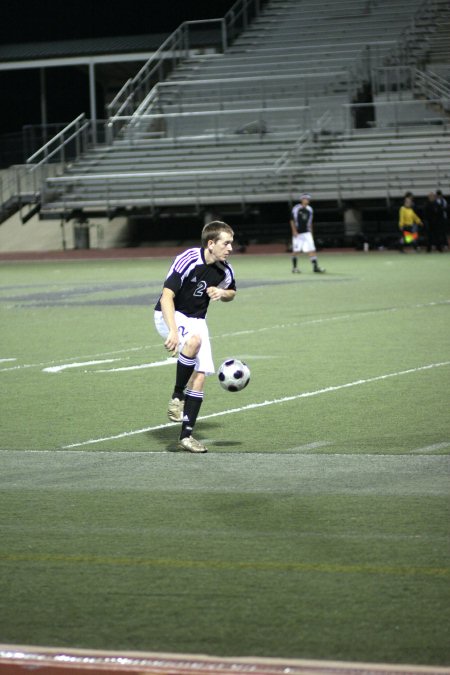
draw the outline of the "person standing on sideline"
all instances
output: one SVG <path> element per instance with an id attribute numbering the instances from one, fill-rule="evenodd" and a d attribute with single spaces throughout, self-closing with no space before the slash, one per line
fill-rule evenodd
<path id="1" fill-rule="evenodd" d="M 443 249 L 446 250 L 448 249 L 448 203 L 441 190 L 436 190 L 437 201 L 440 206 L 442 210 L 443 226 L 442 237 L 442 241 L 441 241 Z"/>
<path id="2" fill-rule="evenodd" d="M 442 190 L 438 189 L 435 194 L 436 194 L 436 200 L 442 209 L 443 215 L 444 220 L 446 221 L 448 216 L 447 213 L 448 204 L 447 201 L 443 195 Z"/>
<path id="3" fill-rule="evenodd" d="M 234 299 L 236 292 L 234 272 L 227 260 L 232 251 L 234 232 L 228 224 L 220 221 L 213 221 L 204 226 L 201 236 L 201 247 L 188 249 L 175 258 L 164 281 L 162 292 L 155 308 L 154 317 L 156 329 L 163 339 L 165 348 L 174 356 L 179 352 L 178 356 L 174 389 L 167 413 L 170 420 L 182 423 L 178 446 L 182 450 L 194 453 L 205 453 L 208 449 L 191 435 L 203 400 L 205 376 L 215 373 L 206 316 L 210 301 L 230 302 Z"/>
<path id="4" fill-rule="evenodd" d="M 418 246 L 419 238 L 419 233 L 418 228 L 422 223 L 421 219 L 414 210 L 413 205 L 413 201 L 411 196 L 405 196 L 404 203 L 399 210 L 399 228 L 402 234 L 402 238 L 400 244 L 400 252 L 404 253 L 403 245 L 412 245 L 416 251 L 420 250 Z"/>
<path id="5" fill-rule="evenodd" d="M 311 261 L 314 273 L 322 273 L 326 271 L 318 266 L 317 256 L 313 236 L 313 210 L 310 204 L 311 196 L 308 194 L 302 194 L 300 198 L 300 202 L 292 208 L 290 224 L 292 233 L 292 273 L 299 273 L 300 271 L 297 264 L 298 258 L 297 254 L 301 252 L 307 253 Z"/>
<path id="6" fill-rule="evenodd" d="M 445 237 L 445 221 L 443 208 L 437 197 L 436 193 L 430 191 L 427 202 L 424 208 L 424 217 L 427 248 L 427 252 L 431 253 L 434 245 L 437 251 L 443 252 Z"/>

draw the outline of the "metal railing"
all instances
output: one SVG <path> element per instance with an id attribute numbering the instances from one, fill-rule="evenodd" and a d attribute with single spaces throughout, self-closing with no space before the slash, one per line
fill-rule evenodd
<path id="1" fill-rule="evenodd" d="M 370 41 L 364 44 L 360 51 L 359 58 L 355 58 L 354 64 L 350 68 L 351 78 L 354 82 L 354 92 L 360 86 L 361 82 L 370 81 L 371 74 L 374 69 L 381 68 L 386 60 L 386 56 L 390 49 L 394 49 L 397 43 L 396 40 L 379 40 L 377 41 Z"/>
<path id="2" fill-rule="evenodd" d="M 445 130 L 449 129 L 450 119 L 444 113 L 440 114 L 435 109 L 442 106 L 444 100 L 439 98 L 425 100 L 394 98 L 390 100 L 376 100 L 365 103 L 350 103 L 337 100 L 331 108 L 329 100 L 312 100 L 310 105 L 297 105 L 253 107 L 202 110 L 187 112 L 156 113 L 140 116 L 140 126 L 128 127 L 126 141 L 132 146 L 144 141 L 157 139 L 175 144 L 186 141 L 208 142 L 212 140 L 219 146 L 222 139 L 233 137 L 238 138 L 237 134 L 252 134 L 260 137 L 261 141 L 291 135 L 297 137 L 301 134 L 314 131 L 318 124 L 321 130 L 335 134 L 339 133 L 348 135 L 365 128 L 382 131 L 391 130 L 398 133 L 411 127 L 439 125 Z M 124 116 L 116 121 L 126 126 L 133 116 Z"/>
<path id="3" fill-rule="evenodd" d="M 219 107 L 234 99 L 249 98 L 263 106 L 269 104 L 282 95 L 292 99 L 302 98 L 306 105 L 310 96 L 326 95 L 329 91 L 335 91 L 337 84 L 345 88 L 345 93 L 349 94 L 351 90 L 350 74 L 348 70 L 336 68 L 325 72 L 317 70 L 312 72 L 282 73 L 270 75 L 206 78 L 202 79 L 171 82 L 163 82 L 157 85 L 157 102 L 159 106 L 168 105 L 167 98 L 175 99 L 178 112 L 183 112 L 188 101 L 194 100 L 199 105 L 199 92 L 207 91 L 208 101 L 212 101 Z"/>
<path id="4" fill-rule="evenodd" d="M 356 133 L 360 129 L 369 128 L 376 133 L 384 133 L 388 131 L 394 132 L 398 135 L 414 129 L 422 129 L 426 127 L 439 126 L 444 134 L 450 127 L 450 119 L 444 114 L 440 114 L 432 108 L 442 107 L 442 99 L 437 98 L 424 101 L 416 99 L 404 100 L 376 100 L 370 103 L 350 104 L 342 104 L 343 125 L 346 134 Z M 362 111 L 366 111 L 366 124 L 357 124 L 358 116 Z"/>
<path id="5" fill-rule="evenodd" d="M 90 124 L 83 113 L 70 123 L 26 160 L 25 166 L 20 168 L 17 173 L 20 192 L 22 181 L 31 184 L 31 193 L 38 193 L 43 183 L 50 176 L 52 171 L 64 171 L 69 160 L 73 160 L 79 158 L 82 152 L 87 149 L 87 142 Z"/>
<path id="6" fill-rule="evenodd" d="M 339 134 L 348 135 L 362 133 L 376 137 L 378 133 L 413 134 L 427 125 L 430 129 L 438 124 L 440 133 L 448 133 L 449 121 L 445 116 L 437 117 L 435 111 L 431 110 L 428 117 L 411 114 L 411 107 L 420 105 L 422 110 L 427 110 L 425 101 L 405 100 L 378 102 L 374 104 L 342 104 L 333 111 L 324 111 L 320 114 L 309 106 L 277 106 L 249 109 L 202 111 L 194 113 L 176 113 L 147 115 L 142 118 L 151 130 L 152 124 L 165 125 L 163 140 L 174 147 L 180 144 L 214 144 L 217 149 L 232 141 L 237 142 L 245 137 L 252 144 L 263 144 L 272 139 L 278 139 L 285 144 L 291 139 L 291 146 L 263 169 L 279 175 L 296 163 L 295 159 L 315 140 L 323 137 L 327 141 Z M 91 147 L 90 134 L 90 121 L 81 116 L 65 127 L 54 139 L 30 157 L 26 164 L 13 166 L 3 177 L 0 187 L 3 201 L 14 194 L 24 202 L 38 201 L 40 193 L 59 180 L 61 185 L 67 185 L 81 178 L 85 180 L 89 177 L 94 183 L 108 178 L 108 174 L 85 173 L 64 177 L 63 173 L 72 163 Z M 374 120 L 363 129 L 354 128 L 356 113 L 367 107 L 371 107 Z M 124 174 L 109 174 L 109 184 Z M 442 104 L 442 99 L 433 99 L 427 102 L 436 105 Z M 128 177 L 140 177 L 141 173 L 129 173 Z M 252 171 L 261 171 L 259 167 L 253 167 Z M 129 120 L 124 116 L 124 124 Z"/>
<path id="7" fill-rule="evenodd" d="M 13 200 L 21 209 L 26 204 L 38 204 L 47 179 L 62 175 L 70 165 L 80 158 L 86 151 L 94 145 L 93 136 L 97 138 L 105 137 L 106 124 L 104 120 L 97 122 L 100 133 L 96 129 L 94 134 L 92 121 L 88 120 L 83 113 L 66 125 L 54 136 L 28 158 L 24 164 L 14 164 L 3 173 L 0 183 L 0 205 L 6 205 Z"/>
<path id="8" fill-rule="evenodd" d="M 150 93 L 154 85 L 161 81 L 184 59 L 188 57 L 191 49 L 190 31 L 216 24 L 218 28 L 218 48 L 223 54 L 238 34 L 247 28 L 252 18 L 259 15 L 264 0 L 237 0 L 223 18 L 200 21 L 186 21 L 166 39 L 156 52 L 139 71 L 135 77 L 127 81 L 108 107 L 109 116 L 120 115 L 126 112 L 134 113 Z M 82 114 L 62 129 L 50 140 L 44 143 L 41 148 L 27 159 L 25 165 L 14 165 L 8 175 L 8 179 L 3 178 L 0 188 L 3 194 L 13 192 L 19 200 L 23 198 L 27 201 L 38 200 L 39 193 L 46 180 L 57 171 L 62 173 L 67 166 L 68 161 L 75 161 L 90 146 L 92 138 L 97 141 L 97 124 L 103 129 L 104 136 L 118 130 L 114 124 L 106 125 L 99 121 L 94 124 Z"/>
<path id="9" fill-rule="evenodd" d="M 231 82 L 249 93 L 255 83 L 261 106 L 228 109 L 227 86 L 230 80 L 202 80 L 191 82 L 169 83 L 179 91 L 184 91 L 194 85 L 217 85 L 219 89 L 216 102 L 221 109 L 185 112 L 182 100 L 179 112 L 143 114 L 117 115 L 99 124 L 108 143 L 117 135 L 114 126 L 130 128 L 128 139 L 135 140 L 146 135 L 176 142 L 185 139 L 204 139 L 213 138 L 218 146 L 224 139 L 251 132 L 254 138 L 259 137 L 261 142 L 276 134 L 295 137 L 291 150 L 281 156 L 272 168 L 279 173 L 292 164 L 292 159 L 308 141 L 316 119 L 321 120 L 321 131 L 349 134 L 355 131 L 355 112 L 371 108 L 374 115 L 373 123 L 366 125 L 374 130 L 392 130 L 397 133 L 427 124 L 440 124 L 443 130 L 448 130 L 449 119 L 444 116 L 440 117 L 433 111 L 423 119 L 402 113 L 408 107 L 425 105 L 424 101 L 401 99 L 404 91 L 399 82 L 403 82 L 406 91 L 409 87 L 429 100 L 425 102 L 448 110 L 449 86 L 444 79 L 408 66 L 392 66 L 378 69 L 372 80 L 378 84 L 375 92 L 388 92 L 393 100 L 355 104 L 338 102 L 332 115 L 324 116 L 317 101 L 314 106 L 298 105 L 298 100 L 291 106 L 270 106 L 269 91 L 274 83 L 291 92 L 293 80 L 300 84 L 299 89 L 308 96 L 307 82 L 322 77 L 318 74 L 235 78 Z M 9 176 L 0 187 L 3 193 L 13 190 L 20 197 L 30 200 L 37 199 L 45 181 L 49 184 L 93 145 L 92 123 L 81 114 L 29 157 L 25 165 L 14 166 Z M 155 97 L 170 84 L 163 82 L 152 89 Z M 338 71 L 332 76 L 349 77 L 348 71 Z M 130 121 L 138 119 L 140 124 L 129 125 Z"/>
<path id="10" fill-rule="evenodd" d="M 297 138 L 290 148 L 283 153 L 274 163 L 274 172 L 278 175 L 296 160 L 297 160 L 306 149 L 315 145 L 327 127 L 331 122 L 331 115 L 329 111 L 327 111 L 315 122 L 313 128 L 306 131 Z"/>
<path id="11" fill-rule="evenodd" d="M 338 81 L 344 88 L 344 94 L 350 88 L 349 73 L 345 70 L 339 70 L 326 73 L 316 73 L 254 77 L 248 77 L 209 79 L 168 83 L 163 82 L 156 85 L 147 99 L 139 114 L 133 113 L 110 116 L 108 123 L 108 142 L 112 143 L 121 129 L 125 129 L 124 134 L 129 139 L 137 138 L 141 129 L 148 126 L 149 119 L 158 120 L 173 119 L 174 115 L 194 117 L 199 114 L 222 114 L 226 112 L 234 114 L 229 105 L 234 101 L 238 102 L 243 95 L 249 103 L 248 111 L 258 107 L 269 110 L 273 101 L 285 96 L 293 101 L 293 107 L 300 108 L 308 104 L 309 98 L 319 94 L 326 95 L 329 89 L 335 88 Z M 198 90 L 203 87 L 208 88 L 208 111 L 202 110 L 199 101 Z M 176 102 L 176 107 L 163 102 L 162 97 L 169 88 Z M 194 96 L 196 91 L 196 110 L 187 111 L 190 107 L 185 99 L 190 95 Z M 166 131 L 167 125 L 162 124 L 162 130 Z M 171 111 L 163 112 L 165 108 Z"/>
<path id="12" fill-rule="evenodd" d="M 386 63 L 393 63 L 401 65 L 407 65 L 418 64 L 423 61 L 429 39 L 432 34 L 434 28 L 437 24 L 442 11 L 442 4 L 437 0 L 424 0 L 414 14 L 408 18 L 405 15 L 405 26 L 398 38 L 395 45 L 390 54 L 386 59 Z"/>
<path id="13" fill-rule="evenodd" d="M 431 71 L 423 71 L 416 68 L 414 71 L 414 88 L 417 93 L 429 100 L 440 100 L 442 107 L 444 111 L 450 112 L 450 85 L 449 81 L 437 74 Z"/>
<path id="14" fill-rule="evenodd" d="M 147 107 L 151 99 L 153 87 L 159 82 L 163 81 L 175 68 L 181 62 L 188 58 L 193 48 L 190 32 L 196 29 L 216 25 L 218 38 L 216 44 L 217 48 L 221 53 L 225 53 L 231 43 L 239 33 L 247 28 L 251 19 L 260 14 L 261 0 L 237 0 L 223 18 L 183 22 L 162 44 L 143 66 L 134 77 L 129 79 L 107 107 L 109 117 L 116 118 L 125 115 L 138 114 Z"/>
<path id="15" fill-rule="evenodd" d="M 263 139 L 268 132 L 275 133 L 299 133 L 308 130 L 312 127 L 311 110 L 309 106 L 299 105 L 279 106 L 251 107 L 223 110 L 218 109 L 202 111 L 145 114 L 140 116 L 140 126 L 128 127 L 126 140 L 132 145 L 145 138 L 161 138 L 175 142 L 194 137 L 200 141 L 213 139 L 216 144 L 220 144 L 221 139 L 229 135 L 250 134 Z M 118 123 L 127 124 L 132 120 L 134 116 L 123 116 L 115 119 Z"/>
<path id="16" fill-rule="evenodd" d="M 56 135 L 67 127 L 70 122 L 36 124 L 28 124 L 23 126 L 22 131 L 24 154 L 24 161 L 39 150 L 46 144 L 52 141 Z"/>
<path id="17" fill-rule="evenodd" d="M 37 167 L 44 163 L 54 159 L 65 166 L 67 155 L 78 157 L 87 145 L 87 135 L 90 124 L 83 113 L 66 126 L 49 141 L 27 159 L 26 164 L 30 166 Z M 68 148 L 73 141 L 75 145 L 74 151 L 69 151 Z"/>
<path id="18" fill-rule="evenodd" d="M 212 201 L 226 203 L 241 203 L 260 202 L 262 198 L 271 201 L 288 201 L 298 195 L 305 188 L 315 193 L 315 198 L 334 198 L 341 200 L 351 197 L 374 196 L 389 198 L 401 195 L 408 189 L 421 191 L 429 189 L 429 185 L 445 190 L 450 178 L 450 168 L 429 162 L 426 167 L 414 166 L 407 162 L 390 163 L 386 162 L 375 166 L 367 165 L 356 170 L 351 166 L 342 166 L 325 163 L 317 167 L 305 169 L 304 165 L 293 164 L 286 167 L 276 176 L 273 165 L 261 167 L 252 166 L 224 169 L 194 169 L 181 171 L 167 171 L 109 174 L 94 176 L 84 175 L 48 179 L 49 191 L 55 191 L 67 184 L 85 189 L 84 181 L 93 179 L 102 185 L 102 194 L 85 198 L 87 206 L 102 207 L 109 211 L 119 207 L 139 206 L 155 208 L 162 205 L 190 204 L 200 207 Z M 68 211 L 81 206 L 70 193 L 60 200 L 60 209 Z M 139 182 L 137 193 L 126 192 L 126 187 L 135 184 L 137 178 Z M 165 191 L 161 194 L 161 185 L 166 182 Z"/>
<path id="19" fill-rule="evenodd" d="M 396 65 L 392 66 L 385 66 L 373 69 L 371 74 L 372 92 L 374 96 L 381 94 L 386 94 L 388 98 L 394 100 L 410 98 L 412 94 L 416 96 L 420 96 L 430 100 L 433 99 L 443 98 L 448 99 L 450 96 L 450 85 L 449 81 L 437 74 L 429 70 L 425 71 L 414 66 L 408 65 Z"/>
<path id="20" fill-rule="evenodd" d="M 189 32 L 191 28 L 199 24 L 203 26 L 207 23 L 216 24 L 223 19 L 212 19 L 207 21 L 197 22 L 184 22 L 171 34 L 166 39 L 156 51 L 141 68 L 135 76 L 127 81 L 108 105 L 107 109 L 109 117 L 128 115 L 135 113 L 147 98 L 155 85 L 159 82 L 164 80 L 176 67 L 180 62 L 188 58 L 191 47 L 189 37 Z"/>

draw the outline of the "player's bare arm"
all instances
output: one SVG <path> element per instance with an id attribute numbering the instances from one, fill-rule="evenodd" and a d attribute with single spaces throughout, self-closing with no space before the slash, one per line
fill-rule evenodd
<path id="1" fill-rule="evenodd" d="M 219 300 L 223 302 L 229 302 L 233 300 L 236 294 L 236 291 L 232 289 L 223 289 L 216 287 L 211 286 L 207 288 L 207 293 L 210 299 L 214 301 L 218 301 Z"/>
<path id="2" fill-rule="evenodd" d="M 164 345 L 167 350 L 171 353 L 176 353 L 179 342 L 179 336 L 177 326 L 175 320 L 175 316 L 174 295 L 173 291 L 167 288 L 164 288 L 161 297 L 161 309 L 165 323 L 169 329 L 169 333 Z"/>
<path id="3" fill-rule="evenodd" d="M 298 233 L 295 225 L 294 220 L 290 220 L 290 224 L 293 237 L 294 236 Z"/>

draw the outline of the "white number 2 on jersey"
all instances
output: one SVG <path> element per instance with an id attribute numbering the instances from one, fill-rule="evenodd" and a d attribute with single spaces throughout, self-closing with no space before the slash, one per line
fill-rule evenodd
<path id="1" fill-rule="evenodd" d="M 193 294 L 196 297 L 200 297 L 205 293 L 207 288 L 207 284 L 206 281 L 200 281 L 197 285 L 195 290 Z"/>

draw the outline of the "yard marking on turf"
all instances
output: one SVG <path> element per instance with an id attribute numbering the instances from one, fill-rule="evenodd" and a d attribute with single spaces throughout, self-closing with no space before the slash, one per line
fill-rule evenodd
<path id="1" fill-rule="evenodd" d="M 119 354 L 125 354 L 132 352 L 140 351 L 152 348 L 160 347 L 161 343 L 148 345 L 117 350 L 91 355 L 86 355 L 74 357 L 66 357 L 66 361 L 84 359 L 94 359 L 107 356 Z M 61 364 L 61 360 L 53 360 L 44 362 L 27 364 L 17 365 L 6 368 L 1 368 L 0 372 L 5 372 L 33 368 L 40 368 L 49 366 L 57 363 Z"/>
<path id="2" fill-rule="evenodd" d="M 448 441 L 444 442 L 438 443 L 423 447 L 412 450 L 411 453 L 418 454 L 432 452 L 450 447 L 450 441 Z"/>
<path id="3" fill-rule="evenodd" d="M 412 309 L 417 309 L 441 306 L 450 304 L 450 300 L 443 300 L 441 301 L 432 301 L 428 303 L 418 303 L 410 305 L 403 305 L 395 307 L 381 308 L 353 314 L 345 314 L 297 322 L 282 324 L 277 324 L 256 329 L 251 329 L 220 334 L 221 335 L 211 336 L 212 340 L 260 333 L 275 330 L 320 324 L 336 321 L 367 317 L 376 314 L 388 313 Z M 67 360 L 92 359 L 119 354 L 125 354 L 131 352 L 136 352 L 148 349 L 161 347 L 161 343 L 140 346 L 90 355 L 86 355 L 74 357 L 67 357 Z M 41 368 L 62 362 L 54 360 L 45 362 L 10 366 L 5 368 L 0 368 L 0 372 L 5 372 L 33 368 Z"/>
<path id="4" fill-rule="evenodd" d="M 120 367 L 116 368 L 98 369 L 95 370 L 96 373 L 122 372 L 131 371 L 174 364 L 178 361 L 176 357 L 169 357 L 163 361 L 159 361 L 136 365 Z M 242 358 L 250 359 L 255 360 L 261 360 L 275 358 L 277 357 L 273 356 L 264 356 L 242 355 L 241 359 Z"/>
<path id="5" fill-rule="evenodd" d="M 20 553 L 14 554 L 0 553 L 0 562 L 46 562 L 74 564 L 131 566 L 138 567 L 232 570 L 247 570 L 269 572 L 309 572 L 335 574 L 361 574 L 450 577 L 450 567 L 411 566 L 403 565 L 346 564 L 282 562 L 272 561 L 263 562 L 251 561 L 197 560 L 156 559 L 132 557 L 122 557 L 82 555 Z"/>
<path id="6" fill-rule="evenodd" d="M 80 368 L 85 366 L 102 364 L 107 363 L 112 363 L 121 359 L 105 359 L 103 360 L 97 360 L 85 362 L 79 362 L 64 364 L 57 366 L 53 366 L 44 368 L 42 372 L 53 373 L 58 373 L 64 370 L 74 368 Z"/>
<path id="7" fill-rule="evenodd" d="M 328 441 L 317 441 L 313 442 L 299 446 L 294 447 L 282 452 L 285 453 L 302 451 L 306 451 L 314 449 L 329 446 L 333 444 Z"/>
<path id="8" fill-rule="evenodd" d="M 168 357 L 165 360 L 130 366 L 126 366 L 117 368 L 103 369 L 99 369 L 94 372 L 98 373 L 115 372 L 131 371 L 163 366 L 170 365 L 176 363 L 177 359 L 174 357 Z"/>
<path id="9" fill-rule="evenodd" d="M 0 358 L 0 363 L 11 362 L 13 362 L 17 361 L 17 358 Z"/>
<path id="10" fill-rule="evenodd" d="M 201 416 L 197 419 L 203 420 L 260 408 L 282 403 L 289 402 L 304 398 L 308 398 L 357 386 L 385 380 L 391 378 L 420 372 L 450 365 L 450 361 L 430 364 L 392 373 L 386 374 L 342 384 L 327 387 L 311 392 L 305 392 L 277 399 L 268 400 L 258 403 L 253 403 L 237 408 L 229 409 L 207 415 Z M 131 436 L 154 431 L 173 426 L 178 426 L 178 423 L 172 422 L 122 433 L 110 436 L 73 443 L 62 446 L 62 449 L 68 449 L 131 437 Z"/>

